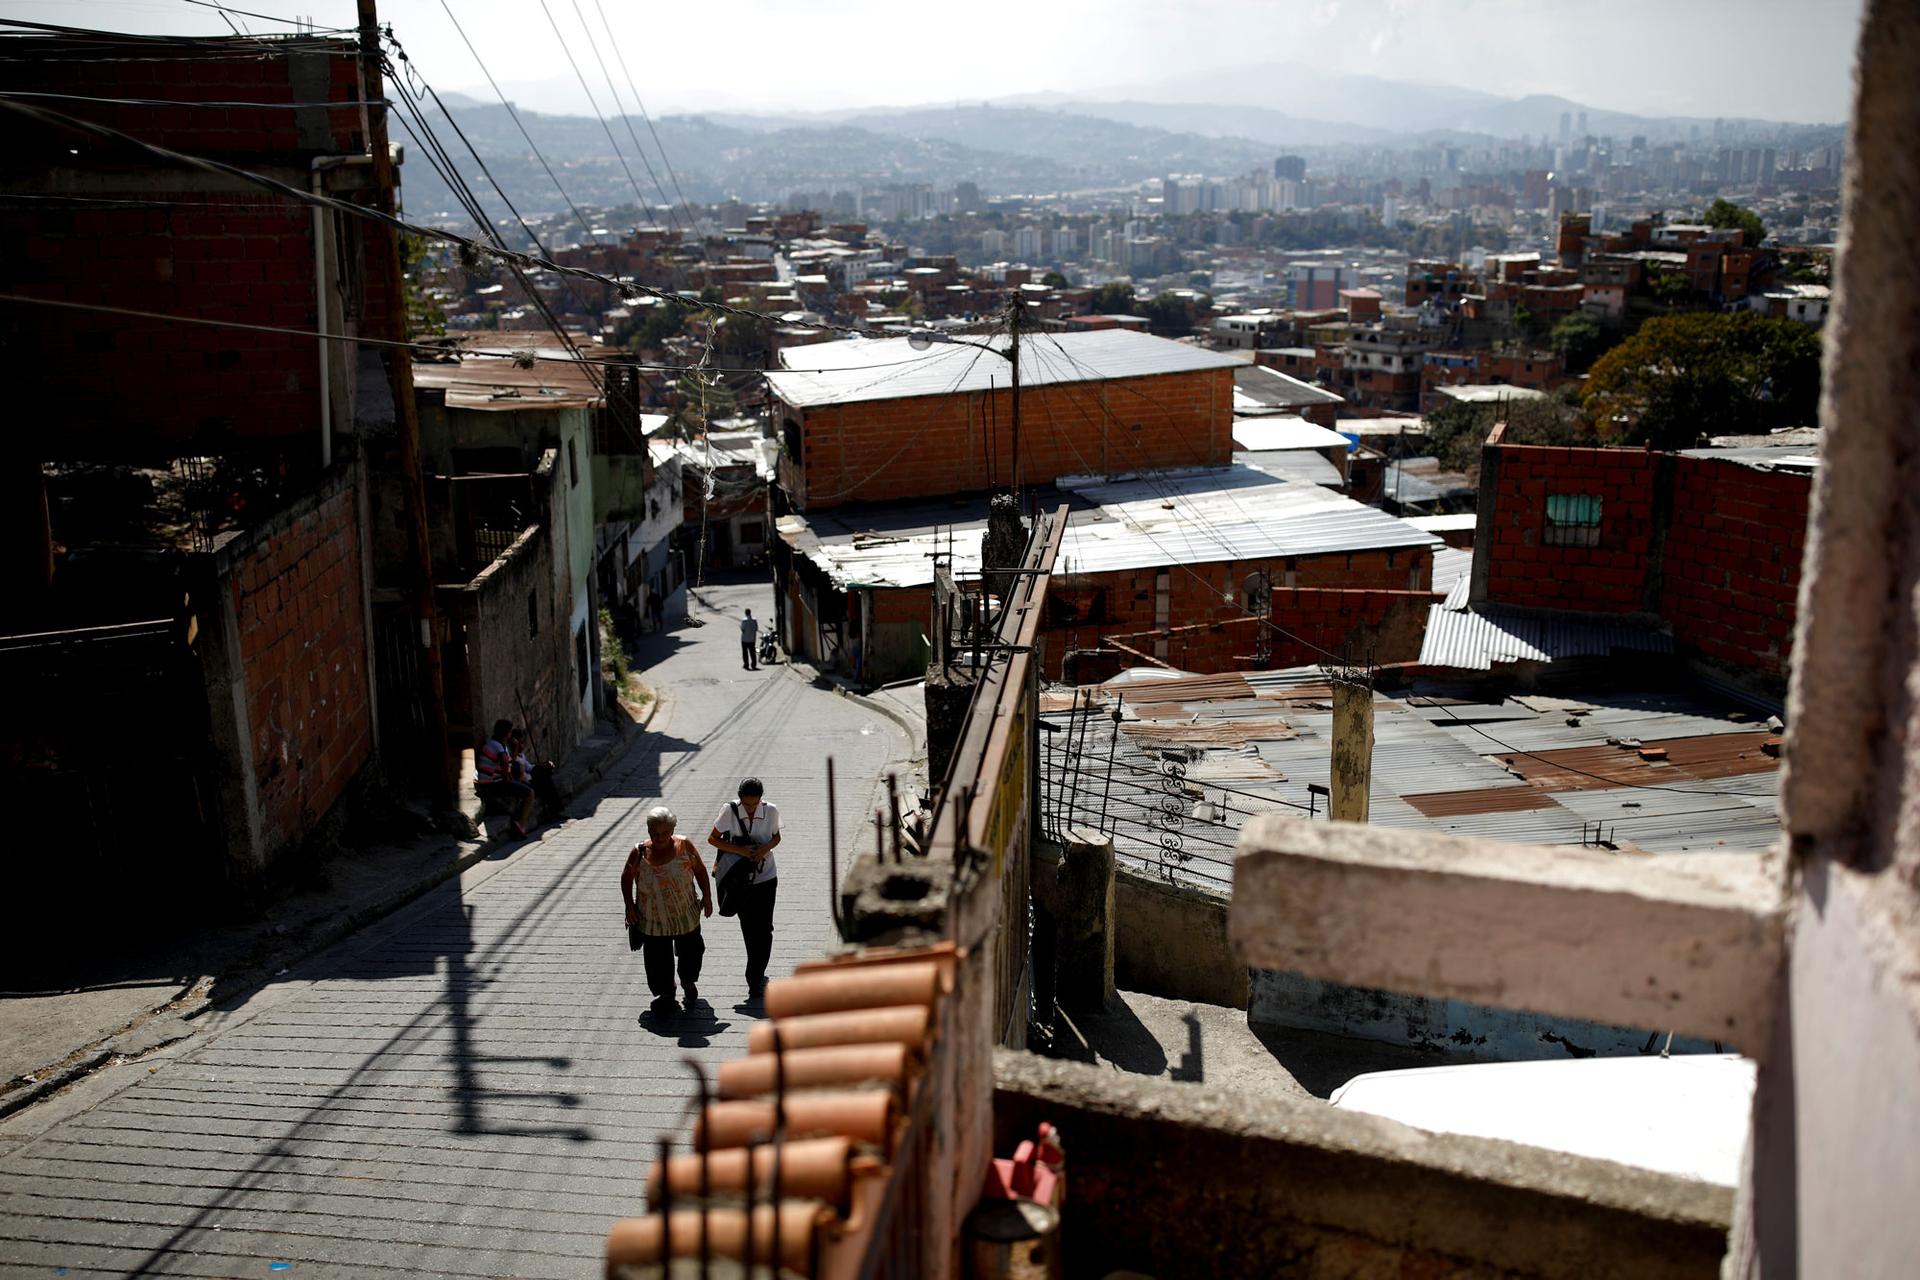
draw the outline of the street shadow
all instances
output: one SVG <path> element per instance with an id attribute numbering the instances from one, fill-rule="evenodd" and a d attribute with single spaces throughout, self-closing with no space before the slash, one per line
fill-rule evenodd
<path id="1" fill-rule="evenodd" d="M 476 905 L 465 900 L 459 878 L 446 880 L 388 918 L 370 937 L 354 937 L 268 979 L 217 987 L 211 1004 L 218 1010 L 233 1010 L 271 983 L 331 980 L 368 983 L 442 975 L 441 997 L 412 1013 L 296 1120 L 261 1138 L 259 1152 L 130 1269 L 138 1275 L 156 1269 L 209 1233 L 241 1197 L 288 1176 L 311 1175 L 316 1158 L 294 1154 L 306 1142 L 322 1140 L 363 1116 L 363 1093 L 394 1072 L 415 1071 L 433 1054 L 443 1063 L 451 1106 L 444 1125 L 446 1133 L 542 1143 L 590 1144 L 598 1140 L 592 1128 L 555 1115 L 583 1106 L 583 1094 L 566 1079 L 575 1066 L 569 1055 L 517 1051 L 525 1037 L 509 1011 L 496 1024 L 485 1000 L 488 990 L 532 940 L 563 928 L 567 904 L 586 883 L 611 885 L 632 833 L 625 822 L 614 822 L 563 856 L 518 843 L 504 852 L 533 852 L 517 872 L 529 878 L 522 906 L 484 930 L 477 929 Z M 701 745 L 652 733 L 637 746 L 622 787 L 628 797 L 658 797 L 665 781 L 660 765 L 663 752 L 678 752 L 677 769 L 699 751 Z M 697 1048 L 728 1025 L 707 1017 L 674 1030 L 681 1043 Z"/>
<path id="2" fill-rule="evenodd" d="M 695 1002 L 695 1007 L 661 1015 L 648 1008 L 638 1016 L 638 1024 L 656 1036 L 674 1039 L 679 1047 L 689 1049 L 710 1047 L 713 1038 L 727 1031 L 732 1024 L 719 1018 L 709 1003 L 703 999 Z"/>

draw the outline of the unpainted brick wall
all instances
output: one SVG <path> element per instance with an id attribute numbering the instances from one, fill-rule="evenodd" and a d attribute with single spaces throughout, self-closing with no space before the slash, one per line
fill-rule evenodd
<path id="1" fill-rule="evenodd" d="M 1784 472 L 1764 472 L 1726 461 L 1681 457 L 1664 557 L 1660 610 L 1682 646 L 1706 658 L 1772 674 L 1784 674 L 1789 666 L 1811 486 L 1807 476 Z"/>
<path id="2" fill-rule="evenodd" d="M 246 535 L 255 544 L 230 562 L 224 583 L 237 619 L 264 854 L 269 858 L 298 840 L 329 810 L 371 755 L 372 729 L 362 585 L 363 561 L 353 484 L 337 483 L 310 509 Z"/>
<path id="3" fill-rule="evenodd" d="M 1425 547 L 1406 547 L 1277 559 L 1129 570 L 1054 578 L 1053 590 L 1063 593 L 1098 589 L 1104 592 L 1105 623 L 1044 624 L 1045 664 L 1049 678 L 1059 679 L 1063 655 L 1070 650 L 1100 648 L 1104 636 L 1140 636 L 1160 631 L 1157 579 L 1163 572 L 1167 578 L 1167 628 L 1207 627 L 1247 619 L 1245 583 L 1252 574 L 1263 571 L 1272 585 L 1274 608 L 1304 589 L 1330 589 L 1337 592 L 1405 593 L 1413 583 L 1423 587 L 1431 582 L 1431 551 Z M 1227 630 L 1216 641 L 1194 642 L 1196 658 L 1223 663 L 1212 670 L 1242 669 L 1251 663 L 1230 660 L 1254 653 L 1252 631 L 1242 636 Z M 1215 653 L 1243 638 L 1248 647 Z M 1165 661 L 1183 666 L 1170 652 Z"/>
<path id="4" fill-rule="evenodd" d="M 818 510 L 850 502 L 981 491 L 1012 481 L 1012 394 L 1005 391 L 858 402 L 786 414 L 801 422 L 805 471 L 783 461 L 782 476 L 800 509 Z M 1221 369 L 1092 383 L 1058 384 L 1023 390 L 1019 477 L 1026 484 L 1044 483 L 1061 476 L 1229 464 L 1232 452 L 1232 370 Z"/>
<path id="5" fill-rule="evenodd" d="M 13 144 L 48 170 L 77 167 L 89 193 L 102 201 L 0 201 L 0 277 L 11 291 L 41 298 L 312 332 L 317 327 L 312 210 L 259 189 L 240 192 L 157 158 L 147 162 L 104 143 L 89 143 L 73 158 L 74 135 L 22 124 Z M 29 306 L 0 307 L 0 343 L 35 376 L 22 386 L 23 416 L 61 423 L 61 437 L 45 444 L 46 453 L 168 457 L 195 440 L 212 453 L 238 438 L 300 449 L 320 431 L 317 338 Z M 295 69 L 290 58 L 201 57 L 107 62 L 59 56 L 58 48 L 8 67 L 9 89 L 97 96 L 240 102 L 355 101 L 361 96 L 351 42 L 330 42 Z M 301 112 L 282 108 L 133 106 L 62 99 L 44 104 L 189 153 L 234 159 L 245 168 L 271 170 L 304 186 L 313 155 L 364 153 L 360 111 L 352 106 Z M 362 219 L 338 214 L 363 333 L 375 331 L 385 313 L 384 234 Z M 95 155 L 115 160 L 102 170 Z"/>
<path id="6" fill-rule="evenodd" d="M 1485 559 L 1489 602 L 1584 612 L 1655 613 L 1669 624 L 1684 652 L 1770 675 L 1784 675 L 1788 668 L 1811 486 L 1806 473 L 1758 470 L 1729 460 L 1692 458 L 1630 449 L 1552 448 L 1489 444 L 1497 458 L 1493 513 L 1491 543 L 1475 553 Z M 1553 494 L 1591 494 L 1603 500 L 1599 546 L 1547 546 L 1544 542 L 1546 497 Z M 1672 468 L 1671 488 L 1663 492 L 1655 479 L 1662 465 Z"/>
<path id="7" fill-rule="evenodd" d="M 1656 525 L 1654 478 L 1660 455 L 1640 450 L 1497 445 L 1498 467 L 1491 540 L 1487 549 L 1488 599 L 1495 603 L 1575 611 L 1630 613 L 1643 611 Z M 1601 499 L 1601 529 L 1597 547 L 1546 545 L 1546 498 L 1562 494 L 1594 495 Z"/>
<path id="8" fill-rule="evenodd" d="M 1355 662 L 1400 663 L 1418 659 L 1429 608 L 1442 597 L 1427 591 L 1305 588 L 1275 591 L 1270 615 L 1275 631 L 1269 635 L 1268 668 L 1282 668 L 1323 662 L 1350 654 Z M 1260 640 L 1257 619 L 1242 616 L 1208 623 L 1115 636 L 1115 640 L 1133 650 L 1154 654 L 1156 642 L 1165 641 L 1165 662 L 1183 670 L 1204 674 L 1252 669 Z"/>

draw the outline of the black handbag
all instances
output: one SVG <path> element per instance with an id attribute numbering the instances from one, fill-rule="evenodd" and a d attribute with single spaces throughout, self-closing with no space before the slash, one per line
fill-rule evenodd
<path id="1" fill-rule="evenodd" d="M 717 878 L 716 893 L 719 915 L 730 917 L 736 915 L 743 896 L 757 874 L 758 864 L 744 856 L 736 855 L 736 860 Z M 730 803 L 739 833 L 734 843 L 755 844 L 747 834 L 749 827 L 741 815 L 737 804 Z"/>

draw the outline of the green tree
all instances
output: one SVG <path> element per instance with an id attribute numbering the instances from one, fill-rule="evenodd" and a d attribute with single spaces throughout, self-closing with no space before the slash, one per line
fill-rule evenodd
<path id="1" fill-rule="evenodd" d="M 1133 284 L 1123 281 L 1115 281 L 1103 285 L 1094 291 L 1090 304 L 1092 311 L 1103 314 L 1131 314 L 1137 304 Z"/>
<path id="2" fill-rule="evenodd" d="M 1070 282 L 1067 277 L 1057 270 L 1049 270 L 1041 277 L 1041 284 L 1051 288 L 1065 288 L 1070 287 Z"/>
<path id="3" fill-rule="evenodd" d="M 1147 320 L 1150 332 L 1160 336 L 1175 337 L 1187 335 L 1193 327 L 1193 310 L 1188 300 L 1173 292 L 1167 291 L 1155 296 L 1142 306 L 1141 313 Z"/>
<path id="4" fill-rule="evenodd" d="M 1574 373 L 1583 372 L 1606 347 L 1606 335 L 1598 321 L 1589 312 L 1577 311 L 1563 318 L 1553 329 L 1549 341 L 1552 350 L 1559 354 L 1567 370 Z"/>
<path id="5" fill-rule="evenodd" d="M 1593 366 L 1583 393 L 1584 407 L 1599 433 L 1610 440 L 1670 449 L 1693 447 L 1711 435 L 1759 433 L 1778 427 L 1804 425 L 1815 421 L 1820 387 L 1821 340 L 1818 332 L 1804 325 L 1743 311 L 1732 313 L 1691 313 L 1650 318 L 1635 334 L 1606 353 Z"/>
<path id="6" fill-rule="evenodd" d="M 1431 451 L 1449 470 L 1469 472 L 1478 466 L 1482 446 L 1497 424 L 1506 423 L 1502 439 L 1507 443 L 1557 446 L 1592 445 L 1599 442 L 1576 405 L 1558 397 L 1517 397 L 1494 404 L 1450 402 L 1424 417 L 1424 425 Z"/>
<path id="7" fill-rule="evenodd" d="M 439 257 L 428 238 L 414 233 L 403 232 L 400 237 L 402 262 L 409 330 L 414 337 L 441 336 L 446 332 L 445 311 L 431 290 L 442 272 Z"/>
<path id="8" fill-rule="evenodd" d="M 662 301 L 656 304 L 644 307 L 622 332 L 616 334 L 618 344 L 635 351 L 659 350 L 667 340 L 684 332 L 687 321 L 695 311 L 691 306 L 680 302 Z"/>
<path id="9" fill-rule="evenodd" d="M 1706 225 L 1719 229 L 1739 229 L 1745 233 L 1745 242 L 1748 247 L 1758 247 L 1765 238 L 1765 228 L 1761 218 L 1751 210 L 1719 197 L 1707 209 L 1701 219 Z"/>

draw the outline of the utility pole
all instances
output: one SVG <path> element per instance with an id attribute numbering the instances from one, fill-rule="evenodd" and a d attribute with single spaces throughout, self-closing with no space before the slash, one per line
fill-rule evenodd
<path id="1" fill-rule="evenodd" d="M 1020 372 L 1020 330 L 1024 314 L 1024 301 L 1016 289 L 1007 314 L 1010 342 L 1008 358 L 1011 367 L 1012 469 L 1013 493 L 1024 511 L 1024 503 L 1020 466 L 1021 391 Z"/>
<path id="2" fill-rule="evenodd" d="M 422 698 L 429 737 L 431 797 L 436 811 L 453 810 L 457 791 L 453 758 L 449 750 L 447 714 L 437 618 L 420 434 L 409 350 L 397 346 L 390 351 L 388 370 L 396 414 L 403 498 L 410 545 L 412 588 L 425 681 Z M 389 151 L 385 107 L 373 104 L 366 109 L 378 211 L 393 217 L 397 212 L 395 175 Z M 388 224 L 386 239 L 387 340 L 404 343 L 410 340 L 399 230 Z M 357 0 L 364 101 L 377 104 L 383 92 L 376 0 Z"/>

